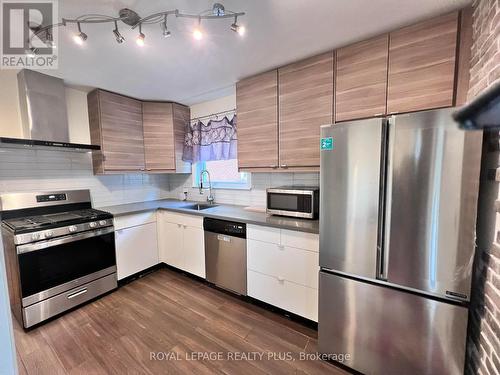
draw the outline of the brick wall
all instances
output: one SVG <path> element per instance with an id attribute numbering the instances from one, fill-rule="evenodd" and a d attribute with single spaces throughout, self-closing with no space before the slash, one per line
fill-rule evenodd
<path id="1" fill-rule="evenodd" d="M 500 160 L 499 133 L 485 133 L 483 145 L 482 170 L 479 199 L 477 237 L 477 252 L 475 262 L 473 288 L 469 321 L 469 338 L 467 348 L 467 359 L 466 372 L 470 374 L 500 374 L 500 198 L 499 194 Z M 500 79 L 500 0 L 473 0 L 473 42 L 471 54 L 470 82 L 468 95 L 469 101 Z"/>

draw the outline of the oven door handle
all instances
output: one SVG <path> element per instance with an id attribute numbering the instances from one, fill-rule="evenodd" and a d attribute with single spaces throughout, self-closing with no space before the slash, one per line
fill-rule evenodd
<path id="1" fill-rule="evenodd" d="M 110 226 L 112 227 L 108 227 L 86 232 L 81 233 L 48 240 L 17 246 L 17 254 L 22 254 L 30 252 L 44 249 L 50 247 L 69 243 L 81 240 L 99 236 L 107 234 L 114 232 L 114 227 Z"/>

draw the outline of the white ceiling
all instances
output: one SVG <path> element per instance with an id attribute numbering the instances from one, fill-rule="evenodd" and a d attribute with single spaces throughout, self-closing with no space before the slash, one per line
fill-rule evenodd
<path id="1" fill-rule="evenodd" d="M 71 40 L 75 28 L 72 24 L 59 30 L 59 70 L 45 72 L 64 79 L 70 85 L 101 88 L 143 99 L 170 100 L 191 104 L 215 98 L 231 92 L 236 81 L 244 77 L 276 67 L 298 59 L 341 46 L 422 19 L 465 6 L 470 0 L 227 0 L 222 2 L 228 10 L 247 12 L 239 21 L 246 26 L 247 34 L 242 38 L 229 30 L 231 19 L 201 23 L 207 35 L 201 42 L 194 41 L 190 33 L 195 20 L 169 18 L 169 23 L 173 36 L 167 40 L 162 38 L 159 25 L 145 25 L 143 31 L 146 35 L 146 45 L 142 49 L 134 43 L 137 33 L 122 23 L 119 27 L 126 40 L 122 45 L 117 44 L 112 35 L 112 24 L 83 25 L 83 31 L 88 34 L 88 41 L 82 46 L 77 45 Z M 196 13 L 211 8 L 214 1 L 202 0 L 85 0 L 59 0 L 59 17 L 72 18 L 83 14 L 94 13 L 117 15 L 119 9 L 127 7 L 136 11 L 142 16 L 156 12 L 175 8 L 185 12 Z"/>

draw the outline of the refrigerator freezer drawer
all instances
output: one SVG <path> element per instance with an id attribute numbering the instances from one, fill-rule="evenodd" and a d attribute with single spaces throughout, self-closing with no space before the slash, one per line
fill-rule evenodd
<path id="1" fill-rule="evenodd" d="M 342 277 L 321 271 L 320 276 L 319 336 L 319 349 L 321 353 L 350 354 L 351 358 L 343 364 L 366 374 L 398 374 L 442 374 L 462 374 L 464 367 L 467 321 L 467 308 L 433 300 L 405 292 Z"/>

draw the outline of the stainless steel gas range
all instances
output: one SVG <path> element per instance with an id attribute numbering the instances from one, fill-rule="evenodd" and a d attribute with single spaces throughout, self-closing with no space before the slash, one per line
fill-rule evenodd
<path id="1" fill-rule="evenodd" d="M 0 196 L 0 204 L 2 223 L 2 234 L 6 264 L 11 307 L 15 317 L 25 329 L 116 288 L 117 284 L 113 216 L 109 213 L 92 208 L 89 190 L 74 190 L 53 192 L 4 194 Z"/>

